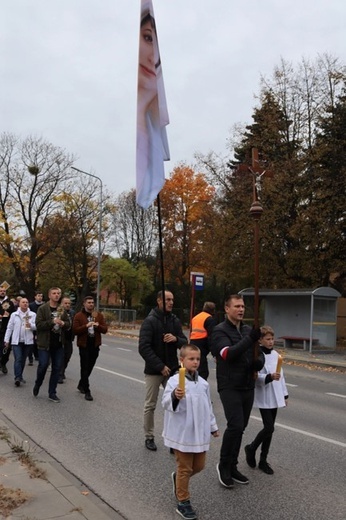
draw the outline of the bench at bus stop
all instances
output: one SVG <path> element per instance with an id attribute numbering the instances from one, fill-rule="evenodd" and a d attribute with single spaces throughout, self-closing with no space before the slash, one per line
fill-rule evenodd
<path id="1" fill-rule="evenodd" d="M 282 339 L 284 348 L 293 348 L 293 345 L 302 345 L 304 351 L 309 349 L 310 342 L 310 338 L 309 337 L 289 336 L 281 336 L 277 339 Z M 312 339 L 312 346 L 318 344 L 320 340 L 316 339 Z"/>

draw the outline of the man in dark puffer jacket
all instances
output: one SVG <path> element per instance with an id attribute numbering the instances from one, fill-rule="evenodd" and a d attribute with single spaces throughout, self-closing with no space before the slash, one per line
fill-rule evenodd
<path id="1" fill-rule="evenodd" d="M 231 295 L 225 302 L 226 319 L 215 327 L 212 335 L 211 346 L 212 353 L 216 360 L 217 387 L 227 421 L 227 427 L 224 433 L 220 454 L 220 461 L 217 467 L 219 481 L 225 487 L 230 488 L 234 486 L 234 481 L 243 484 L 248 484 L 248 479 L 238 471 L 237 467 L 239 454 L 243 433 L 248 423 L 254 399 L 255 373 L 264 366 L 264 355 L 260 351 L 255 360 L 254 353 L 254 346 L 260 337 L 260 329 L 253 329 L 242 322 L 245 310 L 244 301 L 240 295 Z"/>
<path id="2" fill-rule="evenodd" d="M 164 387 L 172 370 L 178 368 L 177 349 L 187 343 L 187 338 L 183 333 L 180 320 L 172 313 L 174 298 L 171 292 L 165 290 L 165 314 L 164 309 L 162 291 L 157 294 L 157 302 L 158 306 L 152 310 L 142 324 L 139 336 L 139 352 L 145 361 L 145 366 L 144 370 L 145 376 L 146 394 L 144 408 L 144 420 L 145 442 L 146 448 L 152 451 L 156 451 L 157 449 L 154 439 L 154 414 L 157 402 L 160 385 Z"/>

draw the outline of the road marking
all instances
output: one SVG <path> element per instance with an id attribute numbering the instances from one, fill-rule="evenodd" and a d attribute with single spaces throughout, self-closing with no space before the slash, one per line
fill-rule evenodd
<path id="1" fill-rule="evenodd" d="M 96 366 L 95 368 L 102 371 L 118 376 L 129 380 L 143 384 L 145 384 L 145 381 L 130 377 L 123 374 L 118 373 L 111 370 L 106 369 Z"/>
<path id="2" fill-rule="evenodd" d="M 133 350 L 119 347 L 116 347 L 117 350 L 122 350 L 123 351 L 130 352 Z"/>
<path id="3" fill-rule="evenodd" d="M 315 434 L 302 430 L 288 426 L 284 425 L 280 423 L 275 423 L 275 426 L 278 426 L 284 429 L 297 433 L 326 442 L 332 444 L 346 448 L 346 443 L 345 443 L 329 438 Z M 251 418 L 259 421 L 262 421 L 262 419 L 258 417 L 252 416 L 251 417 Z"/>
<path id="4" fill-rule="evenodd" d="M 346 398 L 346 395 L 339 394 L 335 393 L 326 393 L 326 395 L 334 396 L 337 397 Z"/>
<path id="5" fill-rule="evenodd" d="M 291 384 L 286 382 L 286 386 L 293 387 L 297 387 L 299 386 L 295 384 Z"/>

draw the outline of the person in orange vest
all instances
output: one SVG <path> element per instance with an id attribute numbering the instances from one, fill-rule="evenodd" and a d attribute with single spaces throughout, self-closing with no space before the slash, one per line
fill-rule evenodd
<path id="1" fill-rule="evenodd" d="M 216 306 L 214 302 L 205 302 L 203 306 L 203 310 L 193 318 L 191 322 L 190 343 L 192 343 L 199 347 L 201 354 L 200 366 L 198 372 L 199 375 L 206 380 L 208 379 L 209 373 L 207 357 L 210 351 L 210 340 L 213 329 L 217 323 L 215 317 L 214 318 Z"/>

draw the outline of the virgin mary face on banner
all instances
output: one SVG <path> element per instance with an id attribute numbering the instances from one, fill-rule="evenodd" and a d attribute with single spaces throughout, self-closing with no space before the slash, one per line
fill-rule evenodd
<path id="1" fill-rule="evenodd" d="M 143 124 L 144 122 L 145 113 L 149 110 L 151 104 L 158 94 L 157 78 L 160 68 L 160 61 L 158 55 L 158 46 L 154 19 L 149 12 L 145 12 L 142 17 L 141 21 L 140 34 L 139 57 L 138 84 L 138 100 L 139 122 Z"/>

